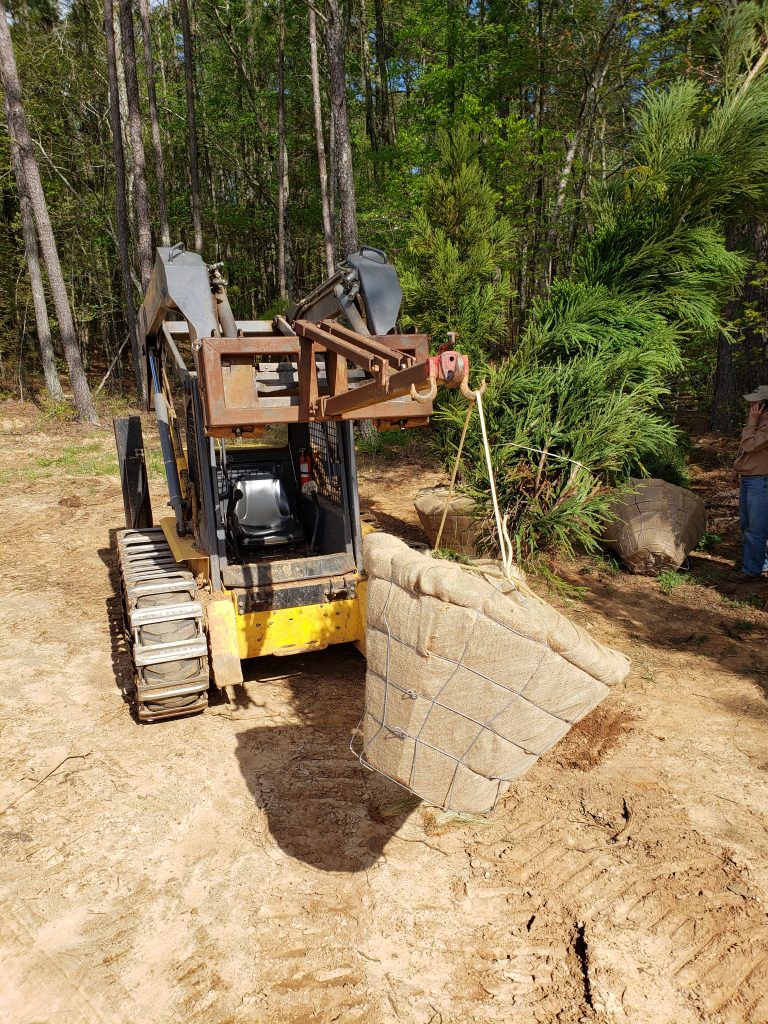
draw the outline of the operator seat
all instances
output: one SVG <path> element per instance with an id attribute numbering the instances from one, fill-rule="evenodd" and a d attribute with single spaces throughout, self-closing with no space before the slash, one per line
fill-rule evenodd
<path id="1" fill-rule="evenodd" d="M 249 475 L 234 479 L 233 498 L 231 504 L 230 524 L 236 529 L 238 543 L 245 547 L 268 547 L 295 543 L 305 538 L 305 529 L 295 514 L 278 466 L 272 467 L 266 466 L 262 469 L 249 470 Z"/>

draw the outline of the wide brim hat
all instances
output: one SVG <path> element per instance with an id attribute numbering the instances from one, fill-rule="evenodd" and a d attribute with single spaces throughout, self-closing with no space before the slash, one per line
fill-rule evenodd
<path id="1" fill-rule="evenodd" d="M 748 402 L 768 402 L 768 385 L 760 385 L 754 392 L 743 395 L 744 399 Z"/>

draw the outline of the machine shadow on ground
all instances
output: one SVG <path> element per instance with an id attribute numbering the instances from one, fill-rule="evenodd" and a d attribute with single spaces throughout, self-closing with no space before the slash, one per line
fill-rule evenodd
<path id="1" fill-rule="evenodd" d="M 259 808 L 265 813 L 272 838 L 288 855 L 329 873 L 367 871 L 383 854 L 383 849 L 417 807 L 420 802 L 394 783 L 362 766 L 350 750 L 350 741 L 362 712 L 365 663 L 354 647 L 345 644 L 312 654 L 283 658 L 264 658 L 242 663 L 246 682 L 240 695 L 248 694 L 254 706 L 264 713 L 263 724 L 238 731 L 236 753 L 242 775 Z"/>
<path id="2" fill-rule="evenodd" d="M 385 846 L 420 803 L 388 779 L 363 767 L 350 751 L 350 740 L 363 710 L 365 661 L 352 645 L 339 645 L 314 653 L 283 658 L 267 657 L 243 662 L 244 684 L 235 688 L 235 705 L 231 708 L 239 768 L 254 799 L 267 816 L 269 829 L 276 843 L 290 856 L 327 872 L 367 871 L 382 855 Z M 109 545 L 97 552 L 109 570 L 111 591 L 105 601 L 115 685 L 126 704 L 130 704 L 133 683 L 130 653 L 125 639 L 116 542 L 117 529 L 111 529 Z M 212 687 L 210 716 L 222 702 L 220 693 Z M 163 722 L 141 728 L 169 727 Z"/>

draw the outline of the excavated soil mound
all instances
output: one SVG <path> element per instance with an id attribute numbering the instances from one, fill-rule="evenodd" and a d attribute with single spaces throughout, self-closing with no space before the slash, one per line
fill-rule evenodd
<path id="1" fill-rule="evenodd" d="M 607 695 L 609 687 L 623 680 L 630 668 L 626 656 L 603 645 L 528 590 L 416 552 L 389 535 L 378 533 L 365 538 L 364 559 L 369 578 L 366 639 L 367 666 L 362 759 L 369 765 L 431 803 L 457 812 L 488 812 L 513 779 L 523 774 L 580 719 Z"/>

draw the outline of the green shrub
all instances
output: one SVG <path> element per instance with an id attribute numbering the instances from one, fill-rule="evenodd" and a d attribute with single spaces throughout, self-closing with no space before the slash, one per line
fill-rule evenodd
<path id="1" fill-rule="evenodd" d="M 643 472 L 646 458 L 667 451 L 672 455 L 678 447 L 680 434 L 657 410 L 664 389 L 659 383 L 653 355 L 631 352 L 599 351 L 564 362 L 542 363 L 525 350 L 490 370 L 483 400 L 500 503 L 507 517 L 516 560 L 527 564 L 541 550 L 558 550 L 572 555 L 577 545 L 594 552 L 609 515 L 614 486 L 622 483 L 631 475 Z M 470 421 L 462 470 L 462 486 L 474 495 L 486 517 L 490 516 L 490 495 L 477 414 Z M 436 411 L 435 418 L 447 463 L 453 461 L 467 405 L 455 396 Z"/>
<path id="2" fill-rule="evenodd" d="M 452 133 L 442 132 L 438 139 L 439 167 L 427 175 L 424 183 L 425 203 L 414 214 L 410 227 L 407 251 L 398 268 L 404 295 L 403 324 L 431 334 L 437 343 L 444 343 L 450 330 L 458 333 L 462 348 L 475 364 L 482 364 L 495 350 L 506 347 L 509 304 L 513 294 L 509 271 L 514 239 L 512 225 L 497 210 L 498 199 L 477 159 L 477 143 L 468 129 L 460 126 Z"/>

